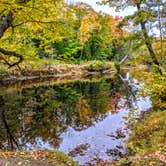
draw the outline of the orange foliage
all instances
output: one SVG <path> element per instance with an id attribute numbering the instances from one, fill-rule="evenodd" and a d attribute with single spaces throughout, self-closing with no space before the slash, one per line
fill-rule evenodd
<path id="1" fill-rule="evenodd" d="M 101 26 L 98 21 L 98 13 L 94 12 L 93 12 L 91 13 L 90 13 L 84 16 L 81 23 L 80 29 L 79 38 L 82 44 L 83 44 L 89 39 L 91 31 L 92 33 L 94 29 L 100 29 Z"/>
<path id="2" fill-rule="evenodd" d="M 82 19 L 81 24 L 79 32 L 79 38 L 82 44 L 84 44 L 89 38 L 91 33 L 96 29 L 102 33 L 102 31 L 101 31 L 104 27 L 105 25 L 109 32 L 110 40 L 114 39 L 118 39 L 119 37 L 126 36 L 127 34 L 127 32 L 122 29 L 118 27 L 118 24 L 122 21 L 122 17 L 117 16 L 114 18 L 108 14 L 102 15 L 99 13 L 92 11 L 82 17 Z M 104 22 L 102 22 L 102 19 L 104 19 Z"/>
<path id="3" fill-rule="evenodd" d="M 80 97 L 76 106 L 77 109 L 79 114 L 80 120 L 82 123 L 82 124 L 87 125 L 91 125 L 92 121 L 91 123 L 91 118 L 92 116 L 90 108 L 88 102 L 84 97 Z"/>

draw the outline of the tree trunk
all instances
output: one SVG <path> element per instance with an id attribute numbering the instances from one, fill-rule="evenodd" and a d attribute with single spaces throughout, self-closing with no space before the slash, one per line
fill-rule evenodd
<path id="1" fill-rule="evenodd" d="M 17 61 L 13 63 L 8 62 L 6 59 L 2 58 L 0 59 L 4 60 L 5 63 L 10 67 L 16 66 L 17 65 L 23 61 L 23 56 L 15 52 L 9 51 L 3 50 L 5 49 L 0 48 L 0 53 L 1 53 L 9 57 L 13 56 L 19 59 L 17 60 L 19 61 Z"/>
<path id="2" fill-rule="evenodd" d="M 152 44 L 149 37 L 145 24 L 146 23 L 142 20 L 141 19 L 140 23 L 144 38 L 146 46 L 152 59 L 153 63 L 157 65 L 157 66 L 161 66 L 160 65 L 156 57 L 156 55 L 153 49 Z M 141 7 L 140 8 L 141 3 L 136 3 L 137 8 L 138 12 L 138 16 L 141 17 L 140 13 Z"/>
<path id="3" fill-rule="evenodd" d="M 162 24 L 161 17 L 160 8 L 160 4 L 157 0 L 158 12 L 158 20 L 160 35 L 160 42 L 161 56 L 161 60 L 163 60 L 163 37 Z"/>
<path id="4" fill-rule="evenodd" d="M 3 18 L 2 16 L 0 19 L 0 37 L 1 39 L 7 29 L 10 27 L 11 27 L 11 26 L 13 22 L 13 15 L 11 11 Z"/>

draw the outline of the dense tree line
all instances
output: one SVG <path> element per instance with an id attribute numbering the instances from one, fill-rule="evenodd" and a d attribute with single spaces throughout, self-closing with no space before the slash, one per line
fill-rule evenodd
<path id="1" fill-rule="evenodd" d="M 0 16 L 0 42 L 1 46 L 0 51 L 1 55 L 1 61 L 11 67 L 18 64 L 23 61 L 24 58 L 28 57 L 32 57 L 32 59 L 36 57 L 41 58 L 49 58 L 68 61 L 88 60 L 99 59 L 112 59 L 114 52 L 114 41 L 117 35 L 121 33 L 121 30 L 117 28 L 117 22 L 121 19 L 119 18 L 115 19 L 109 15 L 95 12 L 92 7 L 85 3 L 67 4 L 63 0 L 55 1 L 30 1 L 32 0 L 24 1 L 10 1 L 5 0 L 1 1 Z M 13 60 L 13 57 L 15 57 L 18 59 Z"/>
<path id="2" fill-rule="evenodd" d="M 45 1 L 39 0 L 31 1 L 33 0 L 2 0 L 0 3 L 0 61 L 10 67 L 17 65 L 25 59 L 29 60 L 38 59 L 54 59 L 69 62 L 75 62 L 91 60 L 110 60 L 120 64 L 131 54 L 134 48 L 138 48 L 141 44 L 146 46 L 153 63 L 159 66 L 160 64 L 160 58 L 155 51 L 153 44 L 154 39 L 160 39 L 160 50 L 162 58 L 164 55 L 164 45 L 163 47 L 165 32 L 165 26 L 162 18 L 165 18 L 165 0 L 157 1 L 124 1 L 120 4 L 113 0 L 104 0 L 101 4 L 108 4 L 117 8 L 117 10 L 122 10 L 127 7 L 130 6 L 136 9 L 134 14 L 123 18 L 119 17 L 114 18 L 110 15 L 95 11 L 90 5 L 81 2 L 73 4 L 69 4 L 62 0 Z M 150 31 L 154 30 L 154 25 L 159 31 L 159 37 L 155 37 Z"/>

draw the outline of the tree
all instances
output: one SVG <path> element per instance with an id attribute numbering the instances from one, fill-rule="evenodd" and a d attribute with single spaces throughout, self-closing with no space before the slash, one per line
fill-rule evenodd
<path id="1" fill-rule="evenodd" d="M 60 40 L 60 34 L 65 32 L 64 29 L 65 20 L 67 20 L 68 14 L 66 8 L 68 7 L 63 0 L 55 0 L 51 1 L 47 0 L 38 0 L 34 1 L 28 0 L 14 0 L 10 1 L 6 0 L 1 0 L 0 3 L 0 42 L 1 46 L 0 51 L 0 59 L 6 64 L 10 67 L 17 65 L 23 61 L 24 57 L 22 54 L 18 53 L 20 48 L 22 50 L 24 43 L 28 42 L 26 40 L 35 36 L 37 36 L 43 40 L 43 45 L 48 45 L 48 41 L 50 42 Z M 14 61 L 13 57 L 18 58 Z M 57 33 L 57 29 L 59 29 L 58 31 Z"/>
<path id="2" fill-rule="evenodd" d="M 82 44 L 84 44 L 87 40 L 88 42 L 88 40 L 90 36 L 90 32 L 91 34 L 94 30 L 99 29 L 100 29 L 100 25 L 98 21 L 98 13 L 94 12 L 93 13 L 89 13 L 89 14 L 84 16 L 81 23 L 79 37 Z"/>
<path id="3" fill-rule="evenodd" d="M 79 34 L 79 39 L 83 46 L 82 54 L 84 59 L 91 60 L 97 59 L 102 60 L 113 60 L 113 54 L 114 44 L 113 44 L 115 40 L 119 42 L 119 39 L 123 37 L 125 33 L 124 34 L 125 31 L 119 28 L 118 24 L 121 19 L 120 17 L 113 18 L 113 17 L 107 14 L 99 13 L 92 11 L 88 12 L 90 13 L 84 15 L 82 19 Z"/>
<path id="4" fill-rule="evenodd" d="M 123 22 L 126 21 L 132 21 L 134 27 L 135 26 L 137 30 L 137 38 L 139 33 L 140 38 L 141 36 L 143 40 L 143 41 L 147 48 L 153 62 L 155 64 L 158 66 L 160 65 L 155 52 L 152 46 L 152 39 L 148 31 L 147 27 L 151 27 L 147 25 L 153 25 L 156 21 L 156 14 L 155 16 L 156 10 L 155 11 L 156 7 L 158 1 L 140 0 L 135 0 L 133 1 L 129 0 L 125 0 L 118 3 L 114 0 L 103 0 L 102 3 L 103 4 L 108 4 L 112 7 L 116 7 L 117 10 L 122 10 L 130 6 L 131 7 L 135 7 L 136 9 L 135 13 L 126 17 L 124 17 Z M 160 0 L 160 4 L 163 5 L 165 1 L 161 0 Z M 140 30 L 141 28 L 141 32 Z"/>

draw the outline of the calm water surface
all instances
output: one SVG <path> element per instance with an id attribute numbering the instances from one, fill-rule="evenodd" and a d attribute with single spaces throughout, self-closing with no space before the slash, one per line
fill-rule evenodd
<path id="1" fill-rule="evenodd" d="M 69 83 L 57 84 L 52 83 L 49 85 L 33 86 L 18 88 L 0 88 L 0 149 L 21 149 L 25 150 L 38 149 L 57 149 L 64 152 L 82 164 L 90 162 L 94 162 L 98 159 L 107 160 L 109 161 L 115 159 L 120 156 L 125 152 L 125 143 L 127 140 L 129 131 L 128 127 L 131 122 L 139 115 L 141 111 L 147 111 L 151 106 L 150 98 L 144 98 L 138 95 L 139 92 L 142 87 L 135 78 L 130 78 L 130 73 L 124 73 L 120 76 L 116 75 L 105 78 L 94 79 L 90 79 L 87 81 L 78 81 Z"/>

